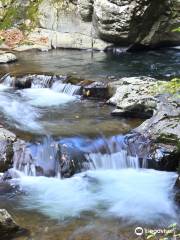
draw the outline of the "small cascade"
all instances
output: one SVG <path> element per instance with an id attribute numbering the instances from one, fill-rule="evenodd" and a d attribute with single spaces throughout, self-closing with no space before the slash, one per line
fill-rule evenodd
<path id="1" fill-rule="evenodd" d="M 144 161 L 139 157 L 138 152 L 134 152 L 130 151 L 130 148 L 126 141 L 126 136 L 114 136 L 110 138 L 100 138 L 95 140 L 84 138 L 71 138 L 63 139 L 59 141 L 55 140 L 51 137 L 44 137 L 41 142 L 35 143 L 27 143 L 23 141 L 19 141 L 15 142 L 14 147 L 14 155 L 13 159 L 14 165 L 14 169 L 22 172 L 28 176 L 38 176 L 59 177 L 69 177 L 77 173 L 85 171 L 89 169 L 94 170 L 112 169 L 114 170 L 130 168 L 144 168 Z M 146 161 L 146 167 L 147 165 L 147 159 Z"/>
<path id="2" fill-rule="evenodd" d="M 148 166 L 147 158 L 149 142 L 146 141 L 138 138 L 138 136 L 133 138 L 133 135 L 121 136 L 123 135 L 118 135 L 110 138 L 106 138 L 102 137 L 95 140 L 76 138 L 62 141 L 62 144 L 66 144 L 72 148 L 79 149 L 80 152 L 83 152 L 90 169 L 111 169 L 134 168 L 147 168 Z M 136 138 L 136 142 L 134 142 L 135 140 Z"/>
<path id="3" fill-rule="evenodd" d="M 51 85 L 52 80 L 52 76 L 42 75 L 36 75 L 33 77 L 32 75 L 32 81 L 31 88 L 49 88 Z"/>
<path id="4" fill-rule="evenodd" d="M 140 168 L 141 166 L 138 155 L 137 154 L 135 150 L 133 153 L 130 150 L 130 149 L 125 140 L 126 140 L 124 136 L 114 136 L 108 139 L 104 138 L 103 138 L 96 140 L 91 146 L 91 152 L 87 154 L 86 155 L 87 158 L 90 164 L 90 169 L 112 169 L 133 168 Z"/>
<path id="5" fill-rule="evenodd" d="M 43 176 L 56 177 L 60 177 L 59 165 L 57 153 L 58 151 L 58 145 L 49 137 L 47 137 L 43 139 L 42 143 L 32 144 L 28 143 L 24 143 L 26 142 L 20 140 L 15 143 L 14 146 L 13 167 L 14 169 L 24 173 L 27 176 Z"/>
<path id="6" fill-rule="evenodd" d="M 14 80 L 15 78 L 10 76 L 10 74 L 9 73 L 5 74 L 2 78 L 1 76 L 0 83 L 8 87 L 12 87 L 14 84 Z"/>
<path id="7" fill-rule="evenodd" d="M 108 154 L 104 154 L 98 153 L 94 154 L 94 153 L 87 155 L 87 159 L 89 160 L 90 165 L 90 169 L 113 169 L 132 168 L 138 168 L 140 167 L 139 160 L 137 156 L 133 157 L 134 156 L 129 156 L 127 155 L 127 151 L 123 150 L 121 151 L 116 153 Z"/>
<path id="8" fill-rule="evenodd" d="M 51 89 L 52 87 L 52 90 L 62 93 L 64 93 L 70 95 L 79 95 L 81 90 L 81 86 L 73 85 L 69 83 L 63 83 L 59 81 L 57 81 L 53 83 Z"/>

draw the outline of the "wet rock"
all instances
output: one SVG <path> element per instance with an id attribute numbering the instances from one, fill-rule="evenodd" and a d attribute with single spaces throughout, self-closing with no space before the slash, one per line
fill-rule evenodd
<path id="1" fill-rule="evenodd" d="M 8 170 L 11 166 L 12 168 L 13 161 L 12 163 L 13 155 L 13 142 L 15 141 L 16 137 L 13 133 L 7 130 L 0 126 L 0 172 L 4 172 Z"/>
<path id="2" fill-rule="evenodd" d="M 61 177 L 70 177 L 74 175 L 75 174 L 88 169 L 88 165 L 87 160 L 85 157 L 84 153 L 75 147 L 71 146 L 70 146 L 67 144 L 61 144 L 59 145 L 60 153 L 60 159 L 59 157 L 60 165 Z"/>
<path id="3" fill-rule="evenodd" d="M 180 102 L 179 98 L 175 98 L 167 95 L 164 95 L 159 98 L 157 98 L 157 106 L 152 117 L 143 123 L 137 128 L 135 130 L 142 133 L 146 135 L 150 134 L 152 139 L 156 139 L 156 141 L 167 144 L 168 143 L 177 144 L 180 140 L 180 126 L 179 122 L 180 116 Z"/>
<path id="4" fill-rule="evenodd" d="M 180 207 L 180 174 L 177 179 L 174 187 L 176 192 L 175 196 L 175 200 Z"/>
<path id="5" fill-rule="evenodd" d="M 0 209 L 0 235 L 2 240 L 8 240 L 12 239 L 18 235 L 25 233 L 25 230 L 19 227 L 13 219 L 11 215 L 4 209 Z"/>
<path id="6" fill-rule="evenodd" d="M 87 98 L 103 99 L 107 99 L 109 98 L 108 85 L 106 83 L 100 82 L 94 82 L 88 85 L 84 86 L 83 91 L 83 96 Z"/>
<path id="7" fill-rule="evenodd" d="M 133 131 L 151 140 L 147 156 L 149 163 L 149 167 L 161 170 L 172 171 L 176 171 L 179 163 L 180 155 L 180 150 L 179 146 L 180 142 L 180 126 L 179 122 L 180 116 L 180 101 L 178 96 L 170 94 L 158 94 L 158 83 L 153 79 L 144 77 L 142 78 L 124 78 L 118 81 L 109 84 L 109 87 L 111 94 L 115 93 L 111 99 L 108 102 L 118 107 L 114 110 L 112 114 L 125 117 L 138 117 L 149 118 Z M 163 86 L 164 83 L 160 85 Z"/>
<path id="8" fill-rule="evenodd" d="M 19 89 L 30 88 L 31 88 L 32 78 L 27 76 L 25 76 L 21 78 L 16 78 L 14 82 L 14 87 Z"/>
<path id="9" fill-rule="evenodd" d="M 179 100 L 171 97 L 163 96 L 157 103 L 157 109 L 154 113 L 152 117 L 141 124 L 135 131 L 140 133 L 152 139 L 153 142 L 155 143 L 151 150 L 151 159 L 156 159 L 158 163 L 157 165 L 159 170 L 176 171 L 180 160 L 180 150 L 179 146 L 180 142 L 180 126 L 179 122 L 180 116 L 180 109 Z"/>
<path id="10" fill-rule="evenodd" d="M 6 52 L 0 52 L 0 64 L 13 62 L 17 60 L 17 58 L 14 54 Z"/>

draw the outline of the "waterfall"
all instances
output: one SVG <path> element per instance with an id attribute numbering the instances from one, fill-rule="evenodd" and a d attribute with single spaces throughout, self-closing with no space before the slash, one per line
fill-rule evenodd
<path id="1" fill-rule="evenodd" d="M 148 167 L 146 149 L 147 151 L 149 143 L 146 141 L 137 142 L 143 139 L 139 139 L 134 143 L 131 138 L 129 142 L 128 138 L 132 135 L 123 136 L 119 135 L 108 138 L 103 137 L 93 140 L 89 139 L 77 138 L 65 140 L 62 143 L 77 149 L 82 152 L 83 152 L 86 159 L 91 170 L 98 169 L 111 169 L 134 168 L 144 168 Z"/>
<path id="2" fill-rule="evenodd" d="M 59 81 L 55 81 L 57 82 L 54 82 L 51 88 L 52 88 L 52 90 L 63 93 L 70 95 L 76 95 L 80 94 L 81 88 L 81 86 L 73 85 L 69 83 L 63 83 Z"/>
<path id="3" fill-rule="evenodd" d="M 38 75 L 28 75 L 21 78 L 10 77 L 9 73 L 5 75 L 0 79 L 0 83 L 1 83 L 6 86 L 11 87 L 15 87 L 13 86 L 19 85 L 22 87 L 20 88 L 48 88 L 56 92 L 62 93 L 73 96 L 74 95 L 80 95 L 82 87 L 77 85 L 74 85 L 70 83 L 64 83 L 65 77 L 63 76 L 58 76 Z M 25 87 L 26 83 L 27 82 L 29 83 L 28 87 L 27 86 Z"/>
<path id="4" fill-rule="evenodd" d="M 12 87 L 14 83 L 15 78 L 10 76 L 10 74 L 9 73 L 5 74 L 2 78 L 1 76 L 0 83 L 1 83 L 6 86 L 8 87 Z"/>
<path id="5" fill-rule="evenodd" d="M 27 176 L 37 176 L 44 175 L 42 176 L 60 177 L 59 165 L 57 153 L 58 153 L 58 146 L 54 140 L 50 137 L 45 137 L 41 143 L 32 144 L 30 143 L 26 143 L 22 140 L 18 140 L 14 145 L 13 167 L 14 169 L 24 173 Z"/>
<path id="6" fill-rule="evenodd" d="M 130 168 L 144 168 L 144 161 L 140 159 L 138 153 L 138 148 L 133 148 L 137 151 L 132 152 L 131 146 L 128 145 L 126 141 L 126 136 L 119 135 L 108 138 L 104 138 L 102 137 L 94 140 L 85 138 L 76 138 L 78 137 L 64 139 L 59 141 L 55 140 L 51 137 L 44 137 L 41 142 L 31 143 L 26 143 L 20 140 L 14 143 L 14 155 L 13 159 L 14 165 L 14 169 L 18 170 L 22 172 L 28 176 L 36 176 L 65 177 L 70 176 L 81 171 L 89 170 L 101 170 L 105 169 L 114 170 Z"/>
<path id="7" fill-rule="evenodd" d="M 42 75 L 34 75 L 36 76 L 32 76 L 32 83 L 31 88 L 49 88 L 52 80 L 52 76 Z"/>
<path id="8" fill-rule="evenodd" d="M 140 167 L 139 160 L 137 156 L 133 157 L 134 156 L 129 156 L 127 155 L 127 151 L 123 150 L 121 151 L 116 153 L 106 154 L 96 153 L 95 155 L 94 153 L 87 155 L 87 159 L 89 160 L 90 165 L 90 169 L 114 169 L 131 168 L 138 168 Z"/>

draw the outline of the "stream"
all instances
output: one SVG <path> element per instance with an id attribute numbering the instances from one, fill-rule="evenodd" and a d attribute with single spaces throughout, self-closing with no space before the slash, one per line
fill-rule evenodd
<path id="1" fill-rule="evenodd" d="M 141 124 L 143 120 L 118 118 L 111 115 L 113 108 L 101 101 L 80 98 L 78 86 L 64 84 L 59 81 L 53 83 L 50 87 L 46 86 L 47 79 L 42 77 L 42 83 L 34 81 L 31 88 L 21 89 L 12 88 L 9 80 L 0 84 L 0 123 L 12 131 L 22 140 L 21 145 L 13 159 L 14 163 L 13 169 L 10 170 L 13 177 L 10 181 L 10 185 L 5 183 L 0 183 L 0 208 L 6 208 L 12 215 L 19 225 L 30 230 L 30 235 L 14 239 L 21 240 L 130 240 L 138 239 L 134 232 L 135 227 L 152 228 L 164 228 L 175 222 L 180 223 L 179 210 L 173 200 L 174 195 L 173 188 L 178 174 L 171 172 L 163 172 L 147 168 L 148 164 L 144 159 L 141 163 L 136 154 L 137 149 L 132 153 L 126 144 L 126 136 L 134 128 Z M 66 50 L 55 50 L 48 52 L 36 52 L 32 51 L 17 54 L 19 61 L 8 65 L 0 65 L 0 75 L 9 73 L 13 75 L 22 76 L 28 73 L 67 75 L 72 75 L 84 79 L 107 81 L 122 77 L 146 75 L 166 79 L 180 75 L 179 64 L 180 51 L 171 50 L 141 53 L 123 53 L 114 55 L 110 53 Z M 68 156 L 70 162 L 79 161 L 80 170 L 74 175 L 68 178 L 62 178 L 67 175 L 65 167 L 59 164 L 59 150 L 61 159 Z"/>

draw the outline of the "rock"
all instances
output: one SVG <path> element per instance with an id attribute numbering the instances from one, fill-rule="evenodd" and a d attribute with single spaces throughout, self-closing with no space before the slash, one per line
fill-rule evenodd
<path id="1" fill-rule="evenodd" d="M 3 240 L 8 239 L 8 240 L 12 239 L 18 235 L 25 233 L 25 230 L 19 227 L 8 212 L 4 209 L 0 209 L 0 231 L 1 239 Z"/>
<path id="2" fill-rule="evenodd" d="M 44 51 L 48 50 L 52 48 L 57 48 L 78 49 L 90 49 L 104 51 L 110 44 L 104 41 L 97 38 L 94 38 L 90 35 L 79 32 L 61 32 L 39 28 L 37 28 L 32 32 L 28 35 L 27 39 L 31 44 L 27 46 L 26 45 L 23 47 L 21 46 L 14 49 L 19 51 L 36 48 L 42 51 Z"/>
<path id="3" fill-rule="evenodd" d="M 79 12 L 82 19 L 86 22 L 90 22 L 92 21 L 93 9 L 93 5 L 94 1 L 92 0 L 79 0 L 78 4 L 79 6 Z"/>
<path id="4" fill-rule="evenodd" d="M 0 53 L 0 64 L 13 62 L 17 60 L 17 58 L 14 54 L 6 52 L 2 52 L 4 53 Z"/>
<path id="5" fill-rule="evenodd" d="M 108 99 L 109 98 L 108 85 L 106 83 L 100 82 L 94 82 L 92 83 L 88 84 L 90 85 L 85 85 L 83 89 L 83 96 L 86 98 L 104 99 Z"/>
<path id="6" fill-rule="evenodd" d="M 111 94 L 115 94 L 109 99 L 108 103 L 115 105 L 117 107 L 112 114 L 125 117 L 134 117 L 149 118 L 133 131 L 151 140 L 148 153 L 146 154 L 149 161 L 149 167 L 161 170 L 176 171 L 179 163 L 180 155 L 180 150 L 179 146 L 180 142 L 180 103 L 178 96 L 167 93 L 159 93 L 158 87 L 159 85 L 162 92 L 164 87 L 166 92 L 168 91 L 167 86 L 171 87 L 171 82 L 157 82 L 153 79 L 144 77 L 142 78 L 123 78 L 120 80 L 109 84 L 109 90 Z M 177 89 L 173 88 L 173 92 Z M 176 80 L 172 80 L 172 82 Z M 170 87 L 169 91 L 171 91 Z"/>
<path id="7" fill-rule="evenodd" d="M 12 163 L 13 155 L 13 142 L 14 142 L 16 138 L 15 134 L 14 134 L 0 126 L 0 172 L 4 172 L 8 170 L 11 166 L 12 168 L 13 161 Z"/>
<path id="8" fill-rule="evenodd" d="M 160 2 L 148 0 L 147 1 L 141 0 L 137 0 L 133 1 L 129 0 L 95 0 L 94 5 L 94 21 L 95 27 L 101 39 L 112 42 L 120 44 L 140 44 L 145 46 L 149 45 L 153 46 L 159 44 L 171 42 L 178 43 L 180 40 L 180 34 L 178 33 L 172 32 L 172 29 L 176 27 L 179 23 L 178 17 L 179 5 L 179 1 L 176 0 L 172 1 L 166 1 Z"/>
<path id="9" fill-rule="evenodd" d="M 27 1 L 18 0 L 14 1 L 11 0 L 1 1 L 0 10 L 1 29 L 6 29 L 15 37 L 13 42 L 10 36 L 10 42 L 0 38 L 3 42 L 2 46 L 7 47 L 13 47 L 20 51 L 27 49 L 36 48 L 43 50 L 47 50 L 55 47 L 104 50 L 113 44 L 130 46 L 128 50 L 133 50 L 139 48 L 148 46 L 153 47 L 167 45 L 178 45 L 180 41 L 180 32 L 171 31 L 179 27 L 179 0 L 162 0 L 158 3 L 154 0 L 91 0 L 81 0 L 65 1 L 45 0 L 37 1 L 25 0 Z M 36 28 L 44 32 L 47 31 L 54 36 L 46 39 L 47 43 L 43 44 L 39 43 L 39 41 L 29 45 L 29 37 L 25 37 L 33 29 L 38 39 L 42 36 L 40 32 L 37 33 Z M 9 13 L 14 10 L 10 20 L 9 19 Z M 24 29 L 24 34 L 18 29 Z M 28 41 L 28 44 L 23 43 Z M 21 43 L 23 47 L 19 46 Z M 19 12 L 24 14 L 19 14 Z"/>
<path id="10" fill-rule="evenodd" d="M 85 157 L 84 153 L 77 148 L 73 146 L 72 146 L 67 143 L 68 144 L 59 144 L 60 154 L 59 162 L 60 164 L 61 177 L 70 177 L 77 173 L 81 172 L 88 169 L 88 165 L 87 160 Z"/>
<path id="11" fill-rule="evenodd" d="M 174 187 L 176 192 L 175 196 L 175 200 L 178 205 L 180 206 L 180 174 L 177 179 Z"/>
<path id="12" fill-rule="evenodd" d="M 153 88 L 156 84 L 155 79 L 147 77 L 131 77 L 129 78 L 123 78 L 118 81 L 113 82 L 109 84 L 109 93 L 111 96 L 114 92 L 115 94 L 109 99 L 108 103 L 115 105 L 118 108 L 111 113 L 114 115 L 129 117 L 135 117 L 148 118 L 152 116 L 153 112 L 156 107 L 156 100 L 152 95 Z"/>
<path id="13" fill-rule="evenodd" d="M 139 127 L 135 129 L 138 132 L 140 132 L 146 135 L 150 134 L 152 139 L 156 139 L 158 142 L 167 143 L 177 144 L 180 140 L 180 126 L 179 122 L 180 116 L 180 100 L 167 95 L 164 95 L 158 98 L 157 99 L 157 105 L 156 110 L 151 118 L 146 121 L 139 126 Z"/>

